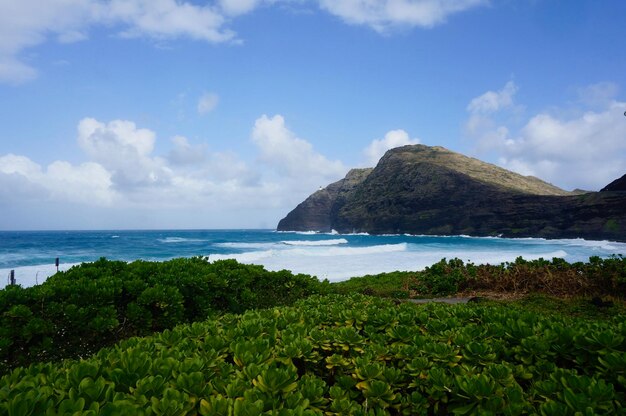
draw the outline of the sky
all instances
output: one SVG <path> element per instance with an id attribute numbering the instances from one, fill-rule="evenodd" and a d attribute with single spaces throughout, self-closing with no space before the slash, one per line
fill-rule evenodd
<path id="1" fill-rule="evenodd" d="M 626 172 L 626 3 L 622 0 L 46 0 L 0 0 L 0 230 L 77 229 L 274 228 L 279 220 L 315 190 L 343 177 L 350 168 L 374 166 L 387 149 L 407 144 L 439 145 L 526 175 L 533 175 L 565 189 L 598 190 Z"/>

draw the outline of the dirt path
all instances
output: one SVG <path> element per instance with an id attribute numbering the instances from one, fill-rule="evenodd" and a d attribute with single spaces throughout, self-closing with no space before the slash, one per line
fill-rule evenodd
<path id="1" fill-rule="evenodd" d="M 460 304 L 467 303 L 472 299 L 476 298 L 464 297 L 452 297 L 450 298 L 441 298 L 419 299 L 407 299 L 407 301 L 418 304 L 422 304 L 432 302 L 437 302 L 451 304 Z"/>

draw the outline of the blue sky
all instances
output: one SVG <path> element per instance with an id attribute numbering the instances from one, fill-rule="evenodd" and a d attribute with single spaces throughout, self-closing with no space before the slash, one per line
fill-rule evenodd
<path id="1" fill-rule="evenodd" d="M 626 3 L 620 0 L 229 0 L 214 1 L 134 0 L 0 0 L 0 229 L 189 228 L 270 228 L 309 193 L 342 177 L 350 167 L 373 166 L 386 149 L 403 144 L 418 143 L 443 146 L 525 174 L 534 175 L 564 188 L 597 190 L 626 172 L 626 52 Z"/>

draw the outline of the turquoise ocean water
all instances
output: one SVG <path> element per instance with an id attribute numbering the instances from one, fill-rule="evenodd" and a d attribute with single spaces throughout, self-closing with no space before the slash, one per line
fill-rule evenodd
<path id="1" fill-rule="evenodd" d="M 626 255 L 626 244 L 606 241 L 482 238 L 462 236 L 420 236 L 398 235 L 375 236 L 277 232 L 270 230 L 152 230 L 148 231 L 56 231 L 0 232 L 0 287 L 4 287 L 10 270 L 14 270 L 18 283 L 26 287 L 41 282 L 55 271 L 54 262 L 56 257 L 60 258 L 60 269 L 64 270 L 78 263 L 96 260 L 101 257 L 118 260 L 130 261 L 138 259 L 151 260 L 165 260 L 178 257 L 208 256 L 209 260 L 232 258 L 241 262 L 259 264 L 271 270 L 287 269 L 299 273 L 305 273 L 335 281 L 363 275 L 398 270 L 419 270 L 444 258 L 458 258 L 476 263 L 498 263 L 514 260 L 518 255 L 528 259 L 561 257 L 571 262 L 587 260 L 591 256 Z"/>

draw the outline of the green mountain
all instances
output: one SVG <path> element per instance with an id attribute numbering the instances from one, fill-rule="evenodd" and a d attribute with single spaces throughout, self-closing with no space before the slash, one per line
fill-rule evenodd
<path id="1" fill-rule="evenodd" d="M 333 229 L 343 233 L 366 232 L 373 234 L 398 233 L 449 235 L 460 234 L 483 236 L 570 238 L 608 239 L 626 241 L 626 192 L 613 190 L 586 193 L 568 192 L 534 177 L 523 176 L 493 165 L 438 147 L 414 145 L 392 149 L 385 154 L 374 169 L 352 169 L 345 178 L 314 193 L 279 222 L 277 229 L 283 231 L 314 231 L 327 232 Z"/>

